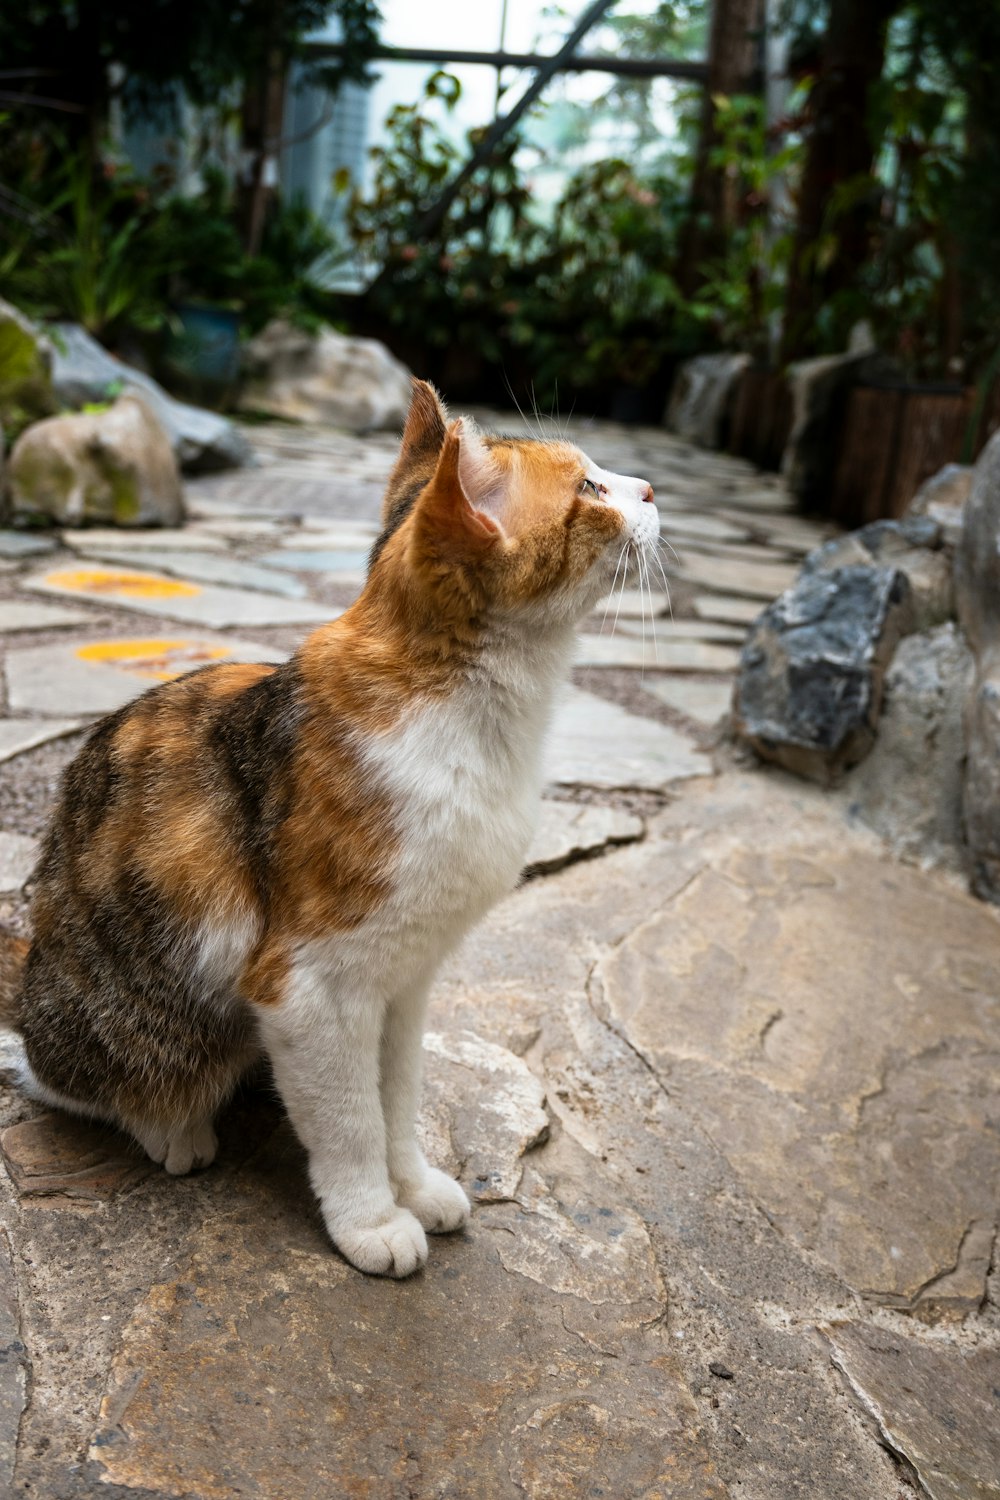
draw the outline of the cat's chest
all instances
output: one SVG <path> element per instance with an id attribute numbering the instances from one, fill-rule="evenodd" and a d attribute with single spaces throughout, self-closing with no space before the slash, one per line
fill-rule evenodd
<path id="1" fill-rule="evenodd" d="M 478 905 L 509 888 L 519 872 L 536 821 L 539 792 L 538 762 L 543 727 L 541 719 L 498 724 L 494 715 L 470 713 L 464 705 L 444 705 L 417 716 L 380 747 L 379 770 L 393 807 L 393 820 L 399 841 L 396 861 L 397 887 L 404 898 L 422 905 L 435 902 L 449 910 Z"/>

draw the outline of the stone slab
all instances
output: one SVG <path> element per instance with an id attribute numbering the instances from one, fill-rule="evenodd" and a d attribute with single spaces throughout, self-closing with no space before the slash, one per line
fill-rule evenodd
<path id="1" fill-rule="evenodd" d="M 32 872 L 37 861 L 40 846 L 36 839 L 0 829 L 0 894 L 16 893 L 22 889 Z"/>
<path id="2" fill-rule="evenodd" d="M 757 563 L 729 557 L 699 555 L 687 552 L 681 564 L 670 569 L 678 577 L 698 587 L 725 593 L 769 601 L 777 597 L 794 583 L 798 571 L 796 567 L 777 562 Z"/>
<path id="3" fill-rule="evenodd" d="M 379 533 L 375 525 L 367 526 L 359 522 L 344 522 L 339 525 L 326 521 L 321 529 L 310 529 L 307 522 L 285 535 L 280 544 L 282 548 L 289 550 L 329 551 L 338 552 L 346 551 L 363 552 L 366 558 Z"/>
<path id="4" fill-rule="evenodd" d="M 43 571 L 25 580 L 25 587 L 41 593 L 63 598 L 84 599 L 175 620 L 198 627 L 212 629 L 228 627 L 320 623 L 332 617 L 329 609 L 307 600 L 291 600 L 255 591 L 201 584 L 152 572 L 93 564 Z"/>
<path id="5" fill-rule="evenodd" d="M 340 549 L 332 550 L 317 548 L 291 549 L 266 553 L 259 559 L 260 563 L 270 568 L 323 573 L 361 578 L 366 575 L 369 551 Z"/>
<path id="6" fill-rule="evenodd" d="M 875 1419 L 888 1446 L 910 1461 L 929 1500 L 982 1500 L 1000 1494 L 1000 1351 L 986 1343 L 964 1351 L 938 1341 L 929 1344 L 888 1329 L 846 1322 L 824 1329 L 834 1360 L 863 1406 Z"/>
<path id="7" fill-rule="evenodd" d="M 52 536 L 23 531 L 0 530 L 0 558 L 19 560 L 19 559 L 45 555 L 55 551 L 56 543 Z"/>
<path id="8" fill-rule="evenodd" d="M 666 612 L 669 606 L 669 600 L 667 594 L 656 591 L 650 592 L 629 588 L 617 591 L 597 606 L 597 610 L 605 620 L 612 621 L 616 619 L 646 619 L 658 617 Z"/>
<path id="9" fill-rule="evenodd" d="M 0 1492 L 13 1495 L 18 1436 L 23 1412 L 26 1404 L 29 1375 L 27 1352 L 21 1332 L 16 1280 L 6 1231 L 0 1230 L 0 1379 Z"/>
<path id="10" fill-rule="evenodd" d="M 28 600 L 0 600 L 0 635 L 24 631 L 53 629 L 88 624 L 93 617 L 85 612 L 47 605 Z"/>
<path id="11" fill-rule="evenodd" d="M 634 669 L 732 673 L 738 667 L 739 653 L 732 647 L 686 639 L 661 639 L 648 628 L 645 641 L 630 635 L 579 635 L 574 661 L 577 666 L 602 666 Z"/>
<path id="12" fill-rule="evenodd" d="M 695 597 L 692 603 L 696 615 L 701 619 L 744 625 L 750 625 L 760 615 L 762 606 L 758 601 L 713 594 Z"/>
<path id="13" fill-rule="evenodd" d="M 698 641 L 718 644 L 740 646 L 746 638 L 746 630 L 723 622 L 703 621 L 699 619 L 672 619 L 656 619 L 654 629 L 645 621 L 647 639 L 654 634 L 658 644 L 667 641 Z M 615 631 L 642 638 L 643 621 L 619 620 Z"/>
<path id="14" fill-rule="evenodd" d="M 225 555 L 165 551 L 155 556 L 157 570 L 198 582 L 276 594 L 292 598 L 307 598 L 307 590 L 299 580 L 270 568 Z M 124 549 L 114 551 L 97 548 L 80 548 L 81 554 L 102 561 L 108 561 L 143 571 L 150 559 L 141 552 L 132 553 Z"/>
<path id="15" fill-rule="evenodd" d="M 37 746 L 72 733 L 82 727 L 82 721 L 75 719 L 55 719 L 46 721 L 22 718 L 0 718 L 0 762 L 8 760 Z"/>
<path id="16" fill-rule="evenodd" d="M 679 538 L 682 542 L 687 539 L 727 543 L 739 543 L 748 541 L 749 533 L 746 525 L 735 524 L 730 519 L 709 513 L 703 514 L 661 509 L 661 537 L 669 543 Z"/>
<path id="17" fill-rule="evenodd" d="M 35 1200 L 50 1208 L 73 1208 L 78 1203 L 96 1203 L 110 1199 L 156 1172 L 156 1166 L 127 1136 L 111 1128 L 57 1112 L 49 1112 L 11 1126 L 0 1132 L 0 1154 L 22 1200 Z"/>
<path id="18" fill-rule="evenodd" d="M 49 645 L 9 652 L 5 662 L 9 704 L 15 711 L 48 714 L 102 714 L 117 709 L 154 685 L 215 662 L 279 662 L 286 654 L 262 646 L 228 637 L 201 635 L 186 638 L 179 635 L 171 638 L 107 639 Z"/>
<path id="19" fill-rule="evenodd" d="M 711 774 L 711 760 L 693 749 L 689 741 L 675 730 L 630 713 L 614 704 L 577 689 L 569 689 L 557 709 L 546 750 L 545 771 L 548 781 L 563 785 L 660 790 L 674 781 Z"/>
<path id="20" fill-rule="evenodd" d="M 610 846 L 631 842 L 642 837 L 644 824 L 640 818 L 615 808 L 555 801 L 545 798 L 541 804 L 538 827 L 527 856 L 525 868 L 531 874 L 543 873 L 558 869 L 579 858 L 590 856 Z"/>
<path id="21" fill-rule="evenodd" d="M 731 709 L 732 681 L 705 682 L 690 678 L 655 676 L 644 683 L 644 690 L 695 721 L 712 727 Z"/>
<path id="22" fill-rule="evenodd" d="M 149 551 L 157 552 L 166 551 L 224 551 L 225 541 L 200 528 L 135 528 L 92 527 L 75 529 L 64 529 L 61 534 L 64 543 L 75 550 L 91 552 L 96 550 Z"/>
<path id="23" fill-rule="evenodd" d="M 238 543 L 260 539 L 269 539 L 279 537 L 283 529 L 279 521 L 267 519 L 236 518 L 238 519 L 201 519 L 194 522 L 192 527 L 199 533 L 219 537 L 227 541 Z"/>

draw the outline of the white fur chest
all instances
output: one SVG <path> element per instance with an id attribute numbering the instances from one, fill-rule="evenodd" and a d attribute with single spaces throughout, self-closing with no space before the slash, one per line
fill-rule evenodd
<path id="1" fill-rule="evenodd" d="M 366 756 L 370 767 L 377 757 L 379 777 L 392 799 L 400 842 L 394 880 L 399 914 L 449 925 L 457 918 L 473 919 L 515 882 L 534 829 L 539 795 L 539 750 L 544 723 L 528 736 L 522 724 L 503 726 L 493 712 L 471 713 L 467 701 L 448 700 L 420 707 L 401 728 Z"/>

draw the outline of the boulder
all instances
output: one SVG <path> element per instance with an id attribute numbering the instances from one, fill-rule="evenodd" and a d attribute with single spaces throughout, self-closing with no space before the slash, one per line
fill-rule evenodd
<path id="1" fill-rule="evenodd" d="M 885 378 L 893 372 L 893 365 L 881 355 L 864 349 L 801 361 L 789 365 L 787 377 L 792 403 L 792 426 L 782 459 L 782 471 L 792 492 L 805 509 L 825 510 L 836 465 L 837 444 L 848 393 L 853 385 Z"/>
<path id="2" fill-rule="evenodd" d="M 684 362 L 678 369 L 671 391 L 666 416 L 666 427 L 683 440 L 708 449 L 722 448 L 738 381 L 751 362 L 750 355 L 738 353 L 716 353 L 696 356 Z"/>
<path id="3" fill-rule="evenodd" d="M 804 569 L 794 586 L 766 608 L 752 627 L 743 651 L 734 697 L 735 733 L 762 757 L 800 775 L 827 784 L 865 757 L 873 743 L 881 705 L 884 675 L 899 639 L 910 623 L 910 586 L 905 573 L 893 566 L 850 565 L 828 569 Z"/>
<path id="4" fill-rule="evenodd" d="M 984 898 L 1000 904 L 1000 432 L 992 437 L 978 460 L 964 510 L 962 530 L 955 556 L 955 582 L 958 616 L 976 658 L 976 679 L 967 704 L 968 743 L 963 808 L 973 889 Z"/>
<path id="5" fill-rule="evenodd" d="M 897 856 L 923 863 L 961 865 L 963 778 L 966 746 L 964 714 L 975 671 L 973 657 L 960 631 L 950 621 L 926 633 L 914 634 L 901 641 L 886 676 L 883 707 L 877 741 L 869 757 L 851 774 L 848 784 L 852 812 L 889 842 Z"/>
<path id="6" fill-rule="evenodd" d="M 247 382 L 241 401 L 243 408 L 301 421 L 324 423 L 361 432 L 403 426 L 411 395 L 411 378 L 407 369 L 377 340 L 344 336 L 329 328 L 314 336 L 281 320 L 275 320 L 250 342 L 244 352 L 244 366 Z"/>
<path id="7" fill-rule="evenodd" d="M 814 572 L 828 572 L 844 566 L 892 566 L 905 573 L 910 585 L 910 617 L 907 628 L 916 631 L 928 630 L 947 621 L 953 613 L 954 595 L 951 559 L 942 546 L 943 534 L 941 526 L 929 516 L 911 516 L 898 520 L 874 522 L 854 532 L 834 539 L 809 554 L 803 570 Z"/>
<path id="8" fill-rule="evenodd" d="M 907 510 L 908 516 L 927 516 L 940 526 L 945 545 L 953 548 L 957 545 L 961 534 L 964 506 L 971 489 L 974 470 L 971 466 L 949 463 L 923 483 Z"/>
<path id="9" fill-rule="evenodd" d="M 206 473 L 253 463 L 253 450 L 244 435 L 222 415 L 173 399 L 149 376 L 112 356 L 78 324 L 55 324 L 55 348 L 52 371 L 55 394 L 62 404 L 72 407 L 105 401 L 121 393 L 137 393 L 156 417 L 166 433 L 180 468 L 189 473 Z"/>
<path id="10" fill-rule="evenodd" d="M 139 396 L 125 394 L 105 410 L 52 417 L 35 424 L 24 432 L 11 453 L 9 472 L 10 500 L 14 518 L 27 523 L 49 522 L 64 525 L 95 523 L 130 527 L 175 526 L 183 521 L 183 496 L 177 465 L 168 438 L 154 414 Z"/>
<path id="11" fill-rule="evenodd" d="M 31 421 L 50 414 L 56 409 L 51 377 L 52 347 L 48 340 L 33 323 L 12 305 L 0 298 L 0 417 L 10 432 L 16 434 Z"/>

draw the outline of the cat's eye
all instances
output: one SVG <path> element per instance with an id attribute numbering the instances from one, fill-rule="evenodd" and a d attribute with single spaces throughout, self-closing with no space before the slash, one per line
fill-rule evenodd
<path id="1" fill-rule="evenodd" d="M 580 486 L 580 490 L 584 492 L 588 491 L 591 492 L 595 499 L 600 499 L 603 495 L 607 493 L 606 487 L 598 484 L 590 479 L 585 477 L 581 481 Z"/>

